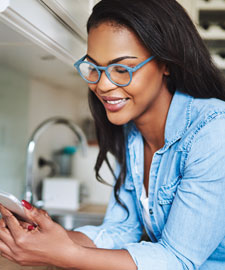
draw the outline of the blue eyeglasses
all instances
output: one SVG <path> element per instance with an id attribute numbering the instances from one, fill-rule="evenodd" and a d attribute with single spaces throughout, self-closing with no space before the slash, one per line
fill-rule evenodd
<path id="1" fill-rule="evenodd" d="M 154 58 L 154 56 L 152 56 L 134 67 L 129 67 L 125 65 L 121 64 L 111 64 L 105 67 L 101 66 L 98 66 L 90 62 L 86 61 L 83 61 L 86 59 L 86 55 L 83 57 L 74 64 L 75 68 L 76 68 L 83 79 L 89 83 L 96 84 L 100 79 L 102 71 L 105 71 L 105 73 L 108 79 L 114 84 L 118 86 L 125 86 L 129 85 L 132 80 L 132 74 Z"/>

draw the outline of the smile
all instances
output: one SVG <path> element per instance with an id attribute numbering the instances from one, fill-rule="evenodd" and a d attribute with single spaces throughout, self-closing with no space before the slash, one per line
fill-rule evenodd
<path id="1" fill-rule="evenodd" d="M 116 112 L 122 109 L 127 103 L 129 99 L 130 98 L 124 98 L 108 97 L 104 97 L 103 100 L 104 101 L 104 105 L 105 109 L 111 112 Z"/>
<path id="2" fill-rule="evenodd" d="M 128 99 L 124 98 L 122 99 L 112 101 L 106 100 L 105 102 L 109 104 L 118 104 L 122 102 L 124 102 Z"/>

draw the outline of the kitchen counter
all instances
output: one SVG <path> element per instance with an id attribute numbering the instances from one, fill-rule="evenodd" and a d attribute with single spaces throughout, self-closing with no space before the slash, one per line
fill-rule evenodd
<path id="1" fill-rule="evenodd" d="M 51 217 L 51 215 L 57 215 L 55 214 L 62 215 L 68 215 L 81 214 L 86 214 L 95 215 L 104 216 L 106 211 L 107 205 L 93 204 L 81 204 L 79 209 L 74 211 L 75 210 L 69 210 L 51 209 L 45 209 Z"/>
<path id="2" fill-rule="evenodd" d="M 37 267 L 31 266 L 33 267 L 27 266 L 21 266 L 10 261 L 0 256 L 0 269 L 5 270 L 62 270 L 62 268 L 60 268 L 52 266 L 35 266 Z"/>
<path id="3" fill-rule="evenodd" d="M 91 204 L 83 204 L 85 205 L 81 205 L 81 206 L 78 211 L 78 212 L 82 213 L 86 212 L 84 213 L 98 213 L 104 215 L 106 211 L 107 205 Z"/>

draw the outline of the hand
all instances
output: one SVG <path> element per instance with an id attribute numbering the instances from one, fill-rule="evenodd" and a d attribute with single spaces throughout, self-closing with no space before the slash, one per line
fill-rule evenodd
<path id="1" fill-rule="evenodd" d="M 46 212 L 35 208 L 25 202 L 24 205 L 28 208 L 24 208 L 27 217 L 33 221 L 38 226 L 34 227 L 29 227 L 30 225 L 18 221 L 13 214 L 0 204 L 0 211 L 2 215 L 2 219 L 0 221 L 0 251 L 2 256 L 21 265 L 54 265 L 67 268 L 71 267 L 75 256 L 81 247 L 75 244 L 69 237 L 66 231 L 58 224 L 52 221 Z"/>

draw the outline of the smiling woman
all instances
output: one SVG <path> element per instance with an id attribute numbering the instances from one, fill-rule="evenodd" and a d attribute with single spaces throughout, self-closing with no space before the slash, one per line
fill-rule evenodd
<path id="1" fill-rule="evenodd" d="M 89 103 L 95 122 L 100 149 L 95 168 L 96 176 L 99 181 L 103 181 L 99 172 L 104 161 L 109 166 L 115 179 L 114 188 L 103 223 L 99 226 L 85 226 L 72 231 L 66 231 L 50 219 L 47 213 L 32 207 L 29 203 L 23 202 L 27 217 L 37 225 L 31 228 L 29 224 L 18 221 L 5 207 L 0 207 L 3 218 L 0 222 L 0 250 L 3 256 L 22 265 L 54 265 L 69 269 L 98 270 L 176 270 L 223 270 L 225 266 L 225 195 L 225 173 L 224 169 L 225 157 L 225 84 L 222 75 L 212 63 L 209 53 L 184 9 L 174 0 L 102 0 L 95 6 L 87 24 L 88 36 L 88 44 L 87 55 L 76 62 L 75 66 L 89 87 Z M 114 173 L 107 157 L 108 152 L 115 156 L 118 166 Z M 141 241 L 144 228 L 150 241 Z"/>

